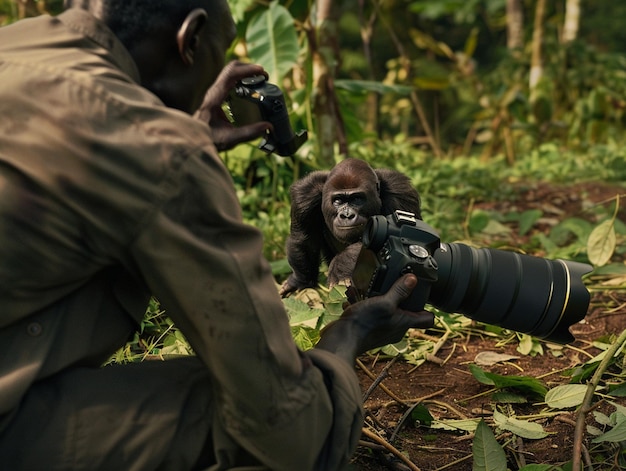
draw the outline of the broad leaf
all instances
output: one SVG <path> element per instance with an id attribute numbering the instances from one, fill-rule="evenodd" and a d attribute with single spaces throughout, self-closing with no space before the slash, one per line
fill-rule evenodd
<path id="1" fill-rule="evenodd" d="M 430 413 L 427 407 L 422 404 L 416 404 L 411 411 L 411 419 L 420 425 L 429 426 L 431 425 L 434 419 Z"/>
<path id="2" fill-rule="evenodd" d="M 312 309 L 306 302 L 291 297 L 283 299 L 283 303 L 287 311 L 291 325 L 297 325 L 320 317 L 324 313 L 324 309 Z"/>
<path id="3" fill-rule="evenodd" d="M 488 425 L 481 419 L 476 429 L 472 447 L 473 455 L 474 459 L 473 464 L 473 471 L 502 471 L 507 469 L 507 462 L 505 452 L 497 441 Z"/>
<path id="4" fill-rule="evenodd" d="M 557 386 L 548 391 L 545 397 L 545 401 L 550 408 L 561 409 L 575 407 L 582 403 L 587 390 L 587 386 L 582 384 L 569 384 Z"/>
<path id="5" fill-rule="evenodd" d="M 493 393 L 491 397 L 491 401 L 495 403 L 510 404 L 522 404 L 528 402 L 527 398 L 523 395 L 512 392 L 506 391 L 498 391 Z"/>
<path id="6" fill-rule="evenodd" d="M 626 440 L 626 416 L 620 413 L 621 414 L 616 414 L 617 418 L 617 424 L 611 429 L 602 435 L 597 437 L 592 440 L 593 443 L 610 442 L 621 442 Z"/>
<path id="7" fill-rule="evenodd" d="M 511 388 L 528 393 L 544 397 L 548 389 L 536 378 L 525 376 L 504 376 L 484 371 L 476 365 L 469 365 L 469 368 L 472 374 L 479 382 L 499 388 Z"/>
<path id="8" fill-rule="evenodd" d="M 292 326 L 291 329 L 292 336 L 296 344 L 300 350 L 305 351 L 310 349 L 315 346 L 319 339 L 319 331 L 315 329 L 308 327 L 300 325 L 301 326 Z"/>
<path id="9" fill-rule="evenodd" d="M 540 424 L 524 420 L 517 419 L 513 417 L 509 417 L 495 410 L 493 415 L 496 425 L 500 428 L 511 432 L 520 437 L 530 439 L 539 439 L 544 438 L 549 435 Z"/>
<path id="10" fill-rule="evenodd" d="M 252 62 L 262 65 L 268 73 L 271 82 L 278 84 L 296 63 L 299 51 L 299 47 L 293 18 L 287 9 L 276 2 L 270 2 L 268 9 L 251 19 L 246 30 L 246 39 L 248 55 Z"/>
<path id="11" fill-rule="evenodd" d="M 588 257 L 591 263 L 596 266 L 603 266 L 611 259 L 616 247 L 616 237 L 613 220 L 606 220 L 598 225 L 591 233 L 587 242 L 587 247 Z"/>
<path id="12" fill-rule="evenodd" d="M 505 362 L 519 358 L 520 357 L 508 354 L 489 351 L 484 351 L 479 353 L 478 353 L 474 359 L 474 361 L 477 365 L 486 366 L 491 366 L 496 364 L 500 362 Z"/>
<path id="13" fill-rule="evenodd" d="M 543 214 L 543 211 L 536 209 L 532 209 L 525 211 L 520 215 L 519 224 L 519 235 L 523 235 L 526 234 Z"/>
<path id="14" fill-rule="evenodd" d="M 250 8 L 255 2 L 255 0 L 229 0 L 229 5 L 231 12 L 232 16 L 236 23 L 238 23 L 243 20 L 246 10 Z"/>
<path id="15" fill-rule="evenodd" d="M 431 428 L 436 429 L 440 429 L 450 431 L 457 431 L 474 432 L 479 424 L 479 419 L 440 419 L 432 421 Z"/>

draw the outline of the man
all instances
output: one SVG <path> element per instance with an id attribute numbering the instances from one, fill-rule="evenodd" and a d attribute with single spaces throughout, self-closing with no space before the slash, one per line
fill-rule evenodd
<path id="1" fill-rule="evenodd" d="M 327 328 L 316 348 L 306 353 L 297 351 L 267 262 L 262 257 L 262 238 L 256 229 L 244 225 L 232 182 L 216 151 L 262 134 L 268 123 L 237 129 L 226 127 L 216 111 L 231 87 L 242 77 L 265 72 L 260 66 L 232 63 L 222 70 L 226 50 L 236 31 L 225 0 L 82 0 L 57 17 L 39 17 L 0 28 L 0 462 L 5 469 L 86 470 L 223 469 L 339 470 L 349 459 L 359 437 L 361 424 L 360 393 L 352 362 L 359 353 L 399 339 L 408 328 L 430 326 L 432 314 L 404 312 L 397 307 L 417 283 L 413 275 L 400 279 L 388 294 L 348 306 L 341 319 Z M 197 357 L 100 368 L 103 361 L 126 342 L 141 320 L 150 295 L 155 295 L 194 348 Z"/>

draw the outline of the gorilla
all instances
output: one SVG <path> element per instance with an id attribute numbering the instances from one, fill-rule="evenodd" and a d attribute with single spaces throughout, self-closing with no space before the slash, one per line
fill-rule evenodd
<path id="1" fill-rule="evenodd" d="M 374 169 L 365 161 L 353 158 L 346 158 L 329 171 L 315 171 L 293 183 L 290 189 L 291 199 L 291 226 L 286 247 L 288 261 L 293 271 L 281 287 L 280 293 L 283 297 L 296 290 L 317 286 L 320 266 L 323 259 L 329 266 L 328 283 L 330 287 L 350 278 L 361 248 L 361 237 L 369 217 L 376 215 L 387 215 L 398 209 L 411 212 L 421 219 L 420 195 L 412 186 L 409 178 L 400 172 L 388 169 Z"/>

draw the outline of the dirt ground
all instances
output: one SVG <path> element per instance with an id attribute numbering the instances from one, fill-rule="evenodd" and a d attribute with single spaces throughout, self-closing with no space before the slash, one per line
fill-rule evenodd
<path id="1" fill-rule="evenodd" d="M 361 358 L 362 366 L 359 370 L 362 390 L 366 392 L 384 371 L 384 379 L 373 390 L 365 402 L 367 434 L 363 435 L 354 460 L 355 468 L 362 471 L 409 470 L 435 471 L 440 470 L 468 471 L 472 469 L 472 434 L 444 431 L 423 427 L 404 417 L 411 405 L 421 401 L 434 417 L 455 419 L 484 417 L 488 421 L 493 411 L 489 386 L 479 383 L 468 370 L 478 353 L 488 351 L 515 355 L 517 359 L 480 368 L 499 374 L 539 377 L 548 388 L 570 382 L 564 371 L 583 363 L 600 352 L 591 342 L 609 334 L 619 335 L 626 327 L 626 289 L 593 291 L 587 318 L 570 329 L 577 341 L 562 349 L 558 357 L 545 348 L 543 355 L 522 355 L 516 351 L 517 341 L 499 347 L 492 338 L 476 334 L 460 336 L 447 340 L 437 354 L 440 361 L 428 361 L 417 367 L 400 360 L 394 361 L 369 356 Z M 535 440 L 522 439 L 505 435 L 497 437 L 500 443 L 509 442 L 506 447 L 509 469 L 517 470 L 524 464 L 538 463 L 559 465 L 571 460 L 576 415 L 572 408 L 556 416 L 542 417 L 538 421 L 549 434 L 546 438 Z M 545 212 L 550 206 L 560 219 L 570 216 L 584 217 L 584 205 L 605 201 L 626 191 L 623 187 L 590 184 L 567 188 L 540 185 L 521 192 L 519 201 L 484 205 L 500 211 L 521 210 L 539 207 Z M 593 470 L 618 470 L 617 452 L 603 455 L 601 463 L 594 465 Z M 512 406 L 517 416 L 542 413 L 546 406 L 539 404 L 520 404 Z M 405 456 L 410 463 L 402 462 L 384 444 L 391 445 Z M 616 255 L 612 261 L 624 262 L 623 255 Z M 620 219 L 626 222 L 626 211 L 621 210 Z M 441 332 L 426 332 L 440 338 Z M 620 374 L 622 369 L 614 367 L 613 373 Z M 383 441 L 375 439 L 371 434 L 378 435 Z M 609 413 L 613 410 L 607 405 L 605 412 Z M 615 401 L 626 405 L 626 399 Z M 586 421 L 593 424 L 593 416 Z"/>

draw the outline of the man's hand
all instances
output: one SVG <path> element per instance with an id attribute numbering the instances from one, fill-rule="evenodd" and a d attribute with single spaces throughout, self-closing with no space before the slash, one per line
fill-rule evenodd
<path id="1" fill-rule="evenodd" d="M 408 298 L 417 283 L 417 278 L 410 273 L 397 280 L 388 292 L 383 295 L 370 298 L 346 306 L 340 319 L 328 325 L 321 333 L 321 338 L 316 347 L 334 352 L 352 364 L 358 355 L 371 349 L 400 341 L 409 328 L 427 328 L 432 326 L 434 322 L 434 315 L 427 311 L 415 312 L 404 310 L 398 307 L 399 303 Z"/>
<path id="2" fill-rule="evenodd" d="M 228 119 L 224 113 L 222 106 L 229 93 L 241 79 L 255 75 L 263 75 L 267 77 L 267 73 L 261 65 L 247 64 L 237 61 L 233 61 L 226 65 L 205 95 L 203 103 L 194 116 L 198 119 L 208 123 L 211 129 L 213 141 L 219 151 L 228 150 L 241 143 L 263 136 L 267 130 L 271 128 L 271 124 L 267 122 L 261 122 L 239 127 L 234 126 Z"/>

